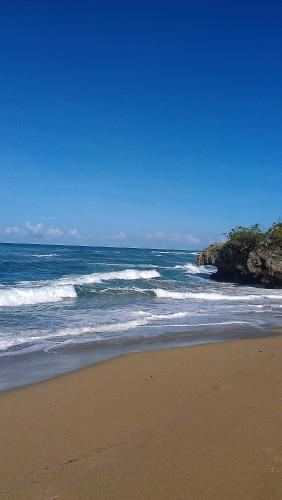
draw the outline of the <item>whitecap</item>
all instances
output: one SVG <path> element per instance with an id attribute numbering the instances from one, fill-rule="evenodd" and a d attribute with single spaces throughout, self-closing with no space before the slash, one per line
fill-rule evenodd
<path id="1" fill-rule="evenodd" d="M 116 271 L 101 273 L 94 273 L 82 275 L 72 275 L 63 277 L 53 281 L 45 281 L 33 282 L 33 284 L 38 284 L 65 285 L 77 285 L 98 284 L 106 281 L 115 280 L 140 280 L 138 279 L 148 280 L 154 278 L 160 277 L 160 273 L 154 269 L 146 270 L 126 269 L 122 271 Z M 29 285 L 31 282 L 20 282 L 21 285 Z"/>
<path id="2" fill-rule="evenodd" d="M 15 307 L 25 305 L 30 305 L 55 302 L 61 301 L 67 298 L 74 298 L 78 296 L 73 286 L 44 286 L 40 287 L 20 288 L 20 287 L 1 289 L 0 292 L 0 307 Z"/>
<path id="3" fill-rule="evenodd" d="M 215 272 L 215 268 L 214 268 L 210 266 L 198 265 L 191 263 L 187 263 L 183 265 L 178 265 L 174 266 L 174 269 L 182 269 L 186 270 L 189 274 L 210 274 L 214 272 Z"/>
<path id="4" fill-rule="evenodd" d="M 220 301 L 247 301 L 258 300 L 262 298 L 275 299 L 282 299 L 282 295 L 268 294 L 232 295 L 222 293 L 212 292 L 186 292 L 172 291 L 159 288 L 153 290 L 155 294 L 158 298 L 167 298 L 180 300 L 191 299 L 199 300 Z"/>
<path id="5" fill-rule="evenodd" d="M 165 314 L 155 314 L 139 311 L 137 313 L 140 318 L 122 322 L 104 323 L 93 325 L 88 325 L 80 327 L 70 327 L 51 332 L 46 335 L 30 336 L 28 340 L 31 341 L 40 340 L 44 340 L 58 337 L 77 336 L 85 334 L 102 333 L 111 333 L 129 330 L 148 325 L 152 322 L 180 318 L 190 315 L 188 312 L 180 312 Z"/>
<path id="6" fill-rule="evenodd" d="M 47 258 L 59 256 L 57 255 L 59 254 L 53 253 L 49 254 L 33 254 L 32 257 L 41 258 Z"/>

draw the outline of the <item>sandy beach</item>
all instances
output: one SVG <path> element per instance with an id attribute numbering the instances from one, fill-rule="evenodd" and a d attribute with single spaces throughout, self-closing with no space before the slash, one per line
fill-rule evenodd
<path id="1" fill-rule="evenodd" d="M 0 499 L 35 499 L 39 500 L 72 499 L 196 499 L 282 499 L 282 337 L 270 337 L 265 339 L 247 340 L 162 351 L 132 354 L 41 383 L 1 394 L 0 431 L 1 453 L 0 478 Z"/>

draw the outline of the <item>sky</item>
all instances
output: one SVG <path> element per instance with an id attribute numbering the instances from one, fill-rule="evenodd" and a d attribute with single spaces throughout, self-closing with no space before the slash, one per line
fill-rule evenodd
<path id="1" fill-rule="evenodd" d="M 38 243 L 153 247 L 158 248 L 200 248 L 210 242 L 222 240 L 224 232 L 236 225 L 247 225 L 259 222 L 265 227 L 281 217 L 282 166 L 282 2 L 194 0 L 154 1 L 94 0 L 90 1 L 0 0 L 0 241 Z"/>

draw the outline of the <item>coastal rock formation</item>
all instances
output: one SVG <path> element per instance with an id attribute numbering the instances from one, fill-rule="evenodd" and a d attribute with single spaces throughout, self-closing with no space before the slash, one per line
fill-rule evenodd
<path id="1" fill-rule="evenodd" d="M 224 243 L 220 243 L 216 244 L 211 244 L 198 255 L 196 260 L 197 264 L 202 265 L 216 265 L 216 261 L 219 253 L 219 250 L 223 247 Z"/>
<path id="2" fill-rule="evenodd" d="M 247 265 L 249 271 L 255 280 L 267 284 L 277 286 L 282 286 L 282 247 L 274 243 L 271 238 L 265 242 L 257 249 L 249 254 Z"/>
<path id="3" fill-rule="evenodd" d="M 233 282 L 256 283 L 261 283 L 271 287 L 282 287 L 282 247 L 281 242 L 278 242 L 269 237 L 250 251 L 248 247 L 241 244 L 228 241 L 224 244 L 214 244 L 209 246 L 198 255 L 196 262 L 202 265 L 211 264 L 217 266 L 217 272 L 212 275 L 213 279 Z"/>

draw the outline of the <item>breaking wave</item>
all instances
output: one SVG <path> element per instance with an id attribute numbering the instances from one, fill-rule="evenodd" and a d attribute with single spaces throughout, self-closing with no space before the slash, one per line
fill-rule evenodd
<path id="1" fill-rule="evenodd" d="M 247 301 L 258 300 L 262 298 L 281 299 L 282 295 L 264 294 L 237 295 L 230 295 L 222 293 L 212 292 L 204 293 L 206 292 L 185 292 L 171 291 L 159 288 L 153 290 L 155 294 L 158 298 L 164 298 L 180 300 L 191 299 L 200 300 L 221 301 Z"/>
<path id="2" fill-rule="evenodd" d="M 214 268 L 210 266 L 198 265 L 191 263 L 186 263 L 188 264 L 181 265 L 177 265 L 173 268 L 178 269 L 184 269 L 190 274 L 212 274 L 215 270 Z"/>
<path id="3" fill-rule="evenodd" d="M 32 257 L 41 258 L 46 258 L 55 257 L 59 255 L 55 253 L 51 253 L 49 254 L 33 254 Z"/>
<path id="4" fill-rule="evenodd" d="M 93 284 L 97 284 L 112 280 L 135 280 L 142 279 L 147 280 L 161 276 L 156 270 L 143 270 L 127 269 L 123 271 L 100 273 L 96 273 L 85 275 L 75 276 L 71 276 L 52 281 L 26 282 L 19 282 L 20 287 L 15 287 L 0 289 L 0 307 L 13 307 L 46 303 L 57 302 L 69 298 L 75 298 L 79 295 L 86 295 L 91 291 L 84 291 L 80 290 L 76 291 L 74 286 Z M 90 292 L 95 293 L 95 289 Z M 137 289 L 139 293 L 142 290 Z M 128 288 L 125 292 L 127 294 Z"/>
<path id="5" fill-rule="evenodd" d="M 77 285 L 98 284 L 106 281 L 117 280 L 136 280 L 141 279 L 146 280 L 159 277 L 161 276 L 159 272 L 155 270 L 147 270 L 125 269 L 127 270 L 101 273 L 94 273 L 82 275 L 72 275 L 60 278 L 56 280 L 50 281 L 41 281 L 32 283 L 38 285 L 47 284 L 60 286 L 61 285 Z M 31 283 L 24 281 L 26 282 L 20 282 L 21 285 L 27 285 Z"/>
<path id="6" fill-rule="evenodd" d="M 73 298 L 78 297 L 74 287 L 72 285 L 66 286 L 57 286 L 53 285 L 53 286 L 22 288 L 9 288 L 0 290 L 0 307 L 15 307 L 23 305 L 31 305 L 36 304 L 56 302 L 61 301 L 68 298 Z"/>
<path id="7" fill-rule="evenodd" d="M 138 311 L 137 314 L 140 318 L 122 322 L 104 323 L 93 325 L 72 328 L 72 327 L 60 329 L 54 332 L 51 332 L 45 335 L 37 335 L 29 336 L 28 341 L 42 340 L 46 340 L 59 337 L 70 337 L 88 334 L 93 334 L 121 332 L 126 331 L 150 324 L 151 323 L 157 321 L 181 318 L 191 315 L 189 312 L 180 312 L 165 314 L 154 314 Z"/>

